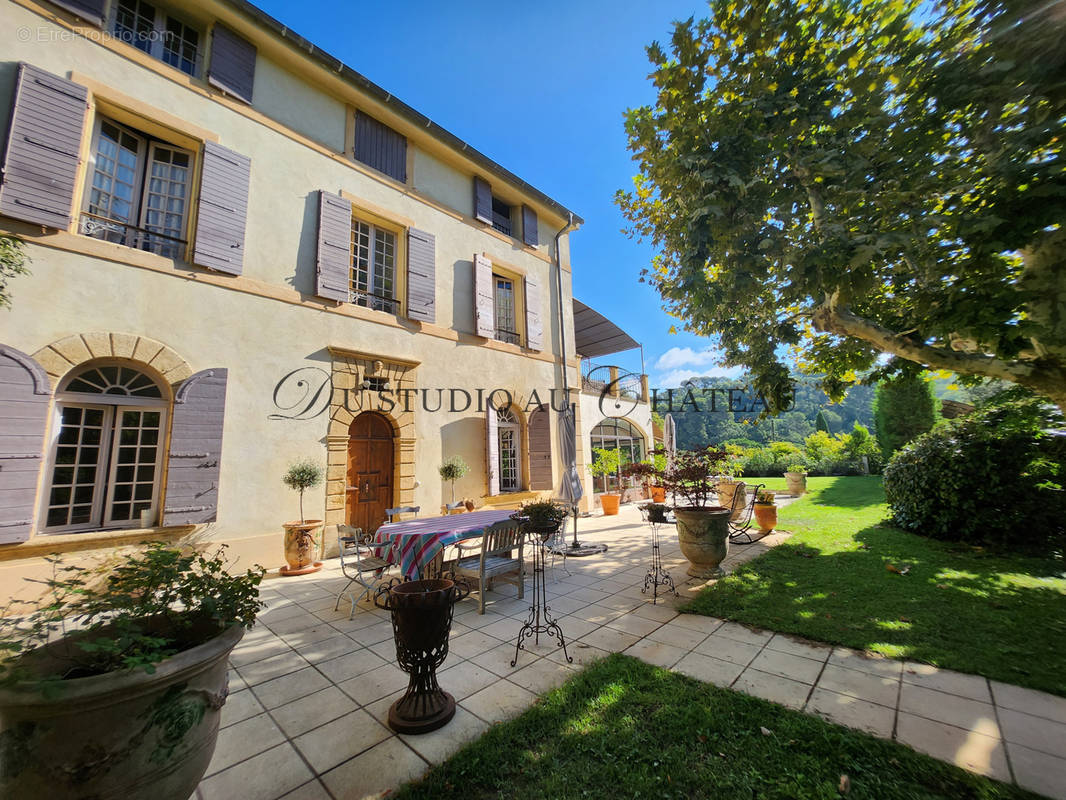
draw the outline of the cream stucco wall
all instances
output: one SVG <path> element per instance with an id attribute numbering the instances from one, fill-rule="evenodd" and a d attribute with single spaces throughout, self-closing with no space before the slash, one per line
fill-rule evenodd
<path id="1" fill-rule="evenodd" d="M 29 42 L 6 36 L 0 46 L 0 126 L 4 130 L 17 61 L 27 61 L 61 76 L 82 75 L 132 113 L 151 118 L 171 116 L 187 121 L 190 135 L 208 130 L 222 145 L 249 156 L 252 164 L 243 276 L 233 277 L 70 233 L 54 233 L 0 218 L 0 227 L 25 238 L 32 274 L 11 282 L 15 308 L 0 314 L 0 341 L 30 354 L 66 337 L 103 331 L 150 337 L 172 349 L 194 371 L 220 366 L 229 369 L 217 521 L 195 535 L 229 543 L 240 560 L 275 567 L 282 563 L 280 523 L 297 514 L 297 497 L 282 486 L 280 476 L 290 461 L 303 456 L 326 462 L 329 413 L 299 420 L 272 420 L 274 387 L 285 374 L 307 366 L 330 372 L 330 346 L 416 362 L 419 389 L 509 389 L 523 411 L 534 388 L 547 403 L 551 388 L 561 384 L 557 272 L 547 259 L 558 220 L 540 219 L 541 246 L 533 250 L 470 221 L 471 175 L 415 148 L 413 190 L 375 176 L 335 155 L 344 150 L 345 102 L 304 84 L 294 73 L 260 55 L 256 78 L 257 109 L 276 118 L 273 122 L 235 111 L 231 101 L 221 102 L 199 83 L 140 62 L 135 56 L 76 35 L 20 4 L 0 4 L 0 29 L 44 29 Z M 316 209 L 315 191 L 341 191 L 402 227 L 416 227 L 436 235 L 436 325 L 424 325 L 383 313 L 346 308 L 314 298 Z M 477 411 L 428 413 L 416 405 L 413 418 L 415 437 L 414 503 L 433 514 L 450 493 L 435 471 L 444 458 L 460 454 L 472 469 L 456 486 L 456 495 L 485 500 L 485 420 Z M 472 256 L 480 252 L 541 284 L 545 352 L 536 353 L 474 337 Z M 24 577 L 43 574 L 42 548 L 82 550 L 115 542 L 116 535 L 91 533 L 53 538 L 35 533 L 26 544 L 0 546 L 0 600 Z M 567 356 L 574 355 L 569 252 L 564 236 L 561 249 Z M 308 516 L 325 515 L 325 488 L 304 498 Z M 562 474 L 552 414 L 555 484 Z M 570 366 L 570 385 L 576 385 L 577 368 Z"/>

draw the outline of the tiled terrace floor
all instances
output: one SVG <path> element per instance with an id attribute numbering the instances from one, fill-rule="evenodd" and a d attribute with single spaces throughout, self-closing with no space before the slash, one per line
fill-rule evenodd
<path id="1" fill-rule="evenodd" d="M 529 607 L 508 584 L 490 593 L 485 615 L 478 616 L 474 596 L 456 606 L 448 658 L 438 674 L 441 686 L 455 696 L 459 706 L 454 720 L 439 731 L 420 736 L 397 736 L 385 724 L 388 708 L 406 686 L 407 676 L 396 666 L 391 624 L 386 614 L 363 602 L 350 621 L 347 599 L 335 613 L 335 596 L 345 583 L 334 560 L 316 575 L 264 581 L 263 597 L 269 606 L 232 655 L 231 689 L 213 762 L 196 794 L 205 800 L 305 800 L 373 797 L 421 775 L 495 723 L 519 714 L 541 694 L 564 681 L 583 663 L 617 650 L 705 681 L 742 691 L 885 737 L 965 768 L 1060 799 L 1066 799 L 1066 699 L 915 663 L 872 658 L 841 648 L 806 642 L 712 618 L 676 614 L 675 605 L 704 585 L 696 580 L 679 585 L 681 599 L 654 604 L 640 590 L 650 559 L 650 538 L 634 506 L 626 506 L 618 516 L 581 519 L 579 538 L 609 544 L 607 554 L 566 561 L 548 572 L 548 599 L 560 622 L 575 663 L 567 665 L 560 650 L 545 640 L 511 667 L 516 636 Z M 668 525 L 663 550 L 664 564 L 679 583 L 687 576 L 674 531 Z M 731 549 L 727 570 L 786 538 L 777 533 L 764 543 Z"/>

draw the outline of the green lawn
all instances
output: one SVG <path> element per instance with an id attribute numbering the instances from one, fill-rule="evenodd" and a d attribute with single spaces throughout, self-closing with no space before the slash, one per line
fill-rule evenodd
<path id="1" fill-rule="evenodd" d="M 1066 696 L 1066 564 L 1061 560 L 1011 557 L 924 538 L 887 525 L 882 486 L 878 477 L 808 478 L 809 495 L 779 511 L 779 527 L 795 534 L 788 542 L 767 552 L 699 595 L 685 610 L 901 658 L 908 658 Z M 902 575 L 888 570 L 888 565 L 907 571 Z"/>
<path id="2" fill-rule="evenodd" d="M 914 798 L 1032 798 L 1036 796 L 965 772 L 889 741 L 877 739 L 771 703 L 690 679 L 621 655 L 613 655 L 587 668 L 515 720 L 496 726 L 433 770 L 421 782 L 403 787 L 393 796 L 406 800 L 501 798 L 524 800 L 564 798 L 660 798 L 752 798 L 801 800 L 845 797 L 854 800 L 910 800 Z M 850 791 L 839 793 L 842 775 L 850 782 Z"/>

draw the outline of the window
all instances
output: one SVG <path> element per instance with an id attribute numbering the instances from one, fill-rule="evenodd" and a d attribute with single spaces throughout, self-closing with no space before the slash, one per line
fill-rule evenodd
<path id="1" fill-rule="evenodd" d="M 624 419 L 610 418 L 602 421 L 591 430 L 591 447 L 595 449 L 620 450 L 622 458 L 622 463 L 637 462 L 644 460 L 645 447 L 644 438 L 633 424 Z M 596 476 L 594 480 L 594 492 L 617 491 L 619 487 L 617 476 Z"/>
<path id="2" fill-rule="evenodd" d="M 497 424 L 498 447 L 500 470 L 500 492 L 514 492 L 520 490 L 520 424 L 511 409 L 497 409 Z"/>
<path id="3" fill-rule="evenodd" d="M 353 304 L 398 314 L 400 305 L 396 297 L 396 278 L 397 234 L 359 220 L 353 220 L 352 231 L 352 261 L 349 291 L 349 299 Z"/>
<path id="4" fill-rule="evenodd" d="M 185 233 L 193 157 L 191 152 L 152 138 L 105 118 L 99 118 L 94 132 L 92 156 L 80 228 L 83 234 L 174 258 L 182 258 L 185 248 Z"/>
<path id="5" fill-rule="evenodd" d="M 83 367 L 62 385 L 56 396 L 57 430 L 52 452 L 52 463 L 46 499 L 44 530 L 53 532 L 140 526 L 141 512 L 155 512 L 159 492 L 165 425 L 168 403 L 159 385 L 142 371 L 120 363 L 106 362 Z"/>
<path id="6" fill-rule="evenodd" d="M 516 316 L 515 283 L 513 279 L 496 274 L 493 274 L 494 296 L 496 323 L 496 339 L 502 341 L 514 344 L 520 344 L 520 336 L 517 331 Z"/>
<path id="7" fill-rule="evenodd" d="M 117 0 L 112 30 L 117 38 L 194 77 L 199 73 L 202 35 L 199 31 L 154 5 L 142 0 Z"/>
<path id="8" fill-rule="evenodd" d="M 495 196 L 492 196 L 492 225 L 494 229 L 509 236 L 512 235 L 512 207 Z"/>

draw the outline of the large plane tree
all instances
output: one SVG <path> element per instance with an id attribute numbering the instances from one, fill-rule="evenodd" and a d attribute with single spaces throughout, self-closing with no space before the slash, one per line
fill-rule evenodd
<path id="1" fill-rule="evenodd" d="M 836 398 L 859 376 L 925 367 L 1019 383 L 1066 408 L 1066 50 L 1066 4 L 1016 0 L 940 3 L 880 0 L 787 0 L 745 3 L 711 0 L 709 18 L 676 23 L 669 46 L 649 46 L 657 102 L 627 111 L 628 144 L 640 169 L 632 188 L 616 197 L 634 235 L 652 240 L 658 253 L 645 275 L 660 291 L 667 309 L 695 333 L 718 336 L 727 364 L 747 366 L 773 405 L 785 402 L 789 361 L 824 377 L 825 390 Z"/>

